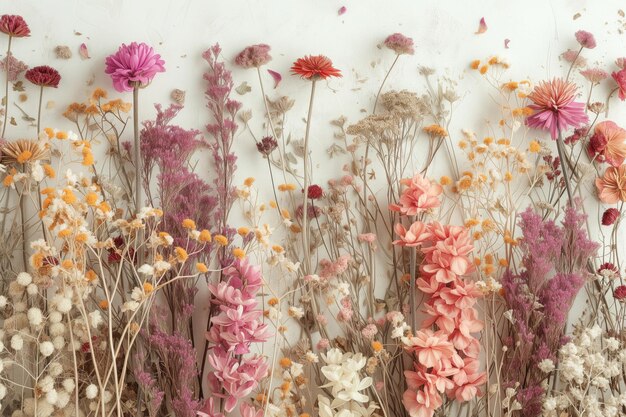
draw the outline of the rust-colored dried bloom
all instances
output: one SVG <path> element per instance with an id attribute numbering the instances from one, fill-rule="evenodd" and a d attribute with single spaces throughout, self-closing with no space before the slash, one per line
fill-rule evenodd
<path id="1" fill-rule="evenodd" d="M 11 15 L 5 14 L 0 17 L 0 32 L 4 33 L 11 37 L 26 37 L 30 35 L 30 30 L 26 22 L 21 16 L 17 15 Z"/>
<path id="2" fill-rule="evenodd" d="M 618 167 L 609 167 L 601 178 L 596 178 L 596 186 L 598 193 L 598 198 L 603 202 L 607 204 L 614 204 L 620 201 L 626 202 L 626 165 L 622 165 Z"/>
<path id="3" fill-rule="evenodd" d="M 321 79 L 325 79 L 331 77 L 342 77 L 340 70 L 334 68 L 332 62 L 328 57 L 321 55 L 313 56 L 309 55 L 298 59 L 291 68 L 292 73 L 295 75 L 299 75 L 303 78 L 312 80 Z"/>
<path id="4" fill-rule="evenodd" d="M 34 67 L 27 71 L 25 75 L 25 78 L 32 83 L 39 86 L 46 87 L 52 87 L 57 88 L 61 79 L 61 77 L 57 70 L 49 66 L 46 65 Z"/>
<path id="5" fill-rule="evenodd" d="M 606 226 L 613 225 L 617 220 L 620 216 L 620 212 L 618 209 L 614 208 L 609 208 L 603 213 L 602 218 L 602 225 Z"/>
<path id="6" fill-rule="evenodd" d="M 247 69 L 250 68 L 257 68 L 266 64 L 271 61 L 272 58 L 269 54 L 270 46 L 266 44 L 258 44 L 249 46 L 239 53 L 235 59 L 235 63 L 240 66 Z"/>
<path id="7" fill-rule="evenodd" d="M 397 55 L 405 54 L 414 55 L 414 44 L 413 39 L 406 36 L 400 33 L 395 33 L 390 35 L 385 39 L 384 44 L 386 47 L 394 51 Z"/>
<path id="8" fill-rule="evenodd" d="M 45 145 L 38 141 L 23 139 L 11 142 L 7 142 L 2 146 L 1 151 L 2 156 L 1 160 L 2 164 L 7 165 L 17 163 L 33 162 L 36 161 L 45 160 L 49 158 L 49 153 Z"/>
<path id="9" fill-rule="evenodd" d="M 265 156 L 269 156 L 270 155 L 272 151 L 276 149 L 278 145 L 277 141 L 272 137 L 268 136 L 263 138 L 262 139 L 261 141 L 256 143 L 257 149 L 259 152 Z"/>

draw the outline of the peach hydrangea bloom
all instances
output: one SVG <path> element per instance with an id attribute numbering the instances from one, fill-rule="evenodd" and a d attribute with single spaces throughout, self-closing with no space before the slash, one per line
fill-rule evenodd
<path id="1" fill-rule="evenodd" d="M 601 178 L 596 178 L 596 185 L 600 201 L 609 204 L 613 204 L 619 201 L 626 202 L 626 165 L 622 165 L 618 167 L 609 167 Z"/>
<path id="2" fill-rule="evenodd" d="M 435 332 L 429 329 L 424 329 L 416 332 L 415 336 L 408 338 L 407 345 L 410 351 L 414 351 L 420 364 L 428 368 L 438 365 L 442 360 L 451 358 L 455 351 L 453 346 L 445 333 L 441 331 Z"/>
<path id="3" fill-rule="evenodd" d="M 396 224 L 395 231 L 401 239 L 393 241 L 394 245 L 413 247 L 418 246 L 431 237 L 431 235 L 428 230 L 428 226 L 422 222 L 418 221 L 412 223 L 408 230 L 400 223 Z"/>
<path id="4" fill-rule="evenodd" d="M 389 206 L 392 211 L 397 211 L 404 215 L 413 216 L 430 209 L 435 208 L 440 206 L 440 202 L 439 197 L 443 191 L 440 185 L 425 178 L 421 174 L 417 174 L 412 178 L 402 179 L 400 183 L 406 186 L 400 198 L 399 204 L 393 204 Z"/>

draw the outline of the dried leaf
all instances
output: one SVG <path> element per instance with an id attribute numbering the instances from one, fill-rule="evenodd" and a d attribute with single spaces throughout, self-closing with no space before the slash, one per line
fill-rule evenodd
<path id="1" fill-rule="evenodd" d="M 268 69 L 268 72 L 272 77 L 274 81 L 274 89 L 276 89 L 281 81 L 282 81 L 282 77 L 281 74 L 275 71 Z"/>
<path id="2" fill-rule="evenodd" d="M 14 83 L 13 84 L 13 91 L 16 91 L 21 92 L 25 91 L 24 84 L 23 86 L 23 81 L 18 81 Z"/>
<path id="3" fill-rule="evenodd" d="M 487 25 L 484 17 L 482 17 L 479 23 L 479 26 L 477 32 L 474 33 L 476 34 L 481 34 L 486 32 L 487 30 Z"/>
<path id="4" fill-rule="evenodd" d="M 626 13 L 621 9 L 619 10 L 618 11 L 618 15 L 621 17 L 626 17 Z"/>
<path id="5" fill-rule="evenodd" d="M 90 59 L 89 53 L 87 47 L 85 43 L 81 43 L 79 47 L 79 53 L 82 59 Z"/>
<path id="6" fill-rule="evenodd" d="M 28 98 L 27 94 L 23 93 L 19 95 L 19 100 L 20 102 L 24 102 L 27 101 Z"/>
<path id="7" fill-rule="evenodd" d="M 15 117 L 11 117 L 10 122 L 11 125 L 16 126 L 17 126 L 17 121 L 16 123 Z"/>
<path id="8" fill-rule="evenodd" d="M 77 36 L 81 36 L 83 34 L 81 32 L 75 31 L 74 30 L 74 34 Z"/>
<path id="9" fill-rule="evenodd" d="M 576 20 L 581 17 L 581 13 L 577 13 L 573 16 L 573 20 Z"/>
<path id="10" fill-rule="evenodd" d="M 252 90 L 251 88 L 246 81 L 244 81 L 234 90 L 240 95 L 244 95 Z"/>
<path id="11" fill-rule="evenodd" d="M 171 97 L 173 101 L 180 104 L 184 104 L 186 95 L 185 91 L 178 89 L 174 89 L 171 93 Z"/>
<path id="12" fill-rule="evenodd" d="M 509 47 L 510 39 L 505 39 L 504 41 L 504 45 L 505 49 L 509 49 Z"/>
<path id="13" fill-rule="evenodd" d="M 340 16 L 346 13 L 347 9 L 345 6 L 342 6 L 338 11 L 338 15 Z"/>
<path id="14" fill-rule="evenodd" d="M 92 86 L 94 84 L 95 80 L 95 75 L 93 72 L 90 77 L 86 82 L 87 87 L 88 86 Z"/>

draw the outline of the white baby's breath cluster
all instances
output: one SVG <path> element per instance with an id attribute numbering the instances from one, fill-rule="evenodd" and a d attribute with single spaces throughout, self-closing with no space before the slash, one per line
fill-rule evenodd
<path id="1" fill-rule="evenodd" d="M 619 340 L 613 337 L 608 337 L 597 324 L 590 328 L 580 328 L 575 331 L 573 339 L 561 347 L 557 369 L 563 388 L 561 393 L 546 398 L 544 404 L 543 417 L 558 417 L 564 414 L 571 415 L 582 415 L 592 417 L 613 417 L 622 416 L 621 411 L 626 405 L 626 394 L 612 391 L 611 386 L 619 386 L 623 373 L 623 368 L 626 364 L 626 348 Z M 545 360 L 538 365 L 543 372 L 550 372 L 554 367 L 553 361 Z"/>

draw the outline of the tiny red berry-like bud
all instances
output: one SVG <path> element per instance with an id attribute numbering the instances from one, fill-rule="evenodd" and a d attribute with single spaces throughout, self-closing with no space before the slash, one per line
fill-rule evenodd
<path id="1" fill-rule="evenodd" d="M 308 188 L 307 197 L 310 199 L 318 199 L 322 197 L 323 193 L 323 192 L 322 188 L 318 185 L 310 185 Z"/>
<path id="2" fill-rule="evenodd" d="M 602 220 L 602 225 L 607 226 L 612 225 L 616 222 L 620 215 L 620 213 L 618 209 L 614 208 L 609 208 L 603 213 Z"/>

